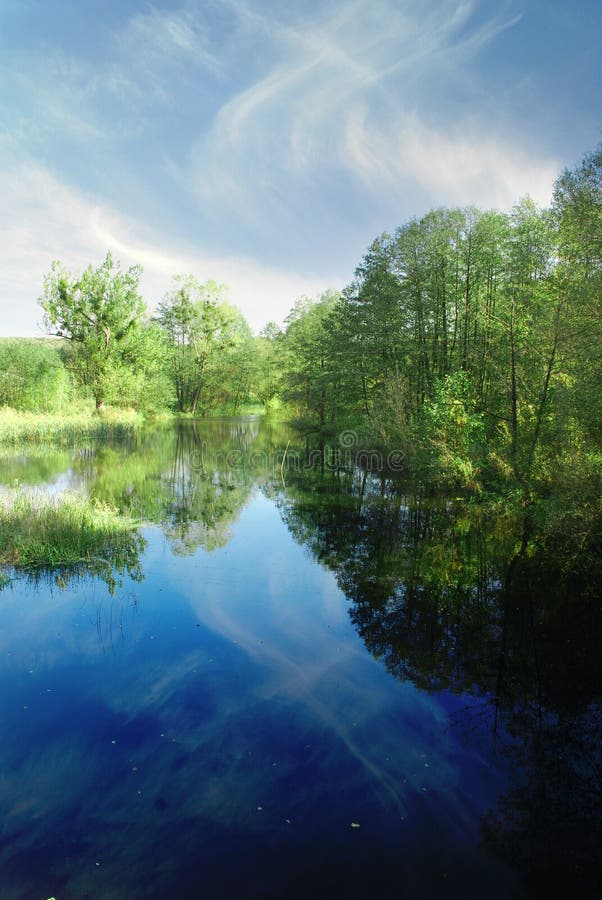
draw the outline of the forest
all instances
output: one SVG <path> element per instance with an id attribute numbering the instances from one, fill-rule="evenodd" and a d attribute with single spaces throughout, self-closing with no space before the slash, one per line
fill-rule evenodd
<path id="1" fill-rule="evenodd" d="M 551 208 L 541 209 L 525 197 L 509 212 L 438 208 L 374 239 L 357 268 L 353 282 L 341 292 L 328 291 L 318 299 L 299 298 L 282 326 L 271 323 L 256 337 L 240 312 L 225 299 L 225 286 L 181 274 L 152 313 L 139 293 L 140 266 L 124 271 L 108 252 L 103 262 L 74 277 L 57 261 L 46 277 L 40 299 L 47 339 L 4 339 L 0 343 L 0 435 L 5 442 L 35 432 L 36 421 L 74 423 L 77 412 L 89 422 L 121 422 L 165 415 L 190 416 L 273 410 L 294 422 L 302 432 L 333 442 L 343 429 L 352 429 L 359 447 L 392 448 L 417 477 L 477 492 L 513 488 L 525 499 L 579 483 L 579 502 L 592 498 L 600 469 L 602 286 L 602 146 L 557 178 Z"/>

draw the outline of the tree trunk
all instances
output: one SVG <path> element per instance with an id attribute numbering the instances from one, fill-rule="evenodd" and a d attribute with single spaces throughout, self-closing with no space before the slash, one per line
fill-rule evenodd
<path id="1" fill-rule="evenodd" d="M 554 331 L 552 345 L 548 359 L 544 381 L 541 392 L 539 401 L 535 428 L 529 455 L 527 475 L 530 476 L 534 460 L 538 445 L 546 404 L 548 398 L 550 382 L 554 366 L 558 346 L 559 334 L 560 304 L 558 304 L 556 309 L 555 316 Z"/>
<path id="2" fill-rule="evenodd" d="M 512 462 L 515 475 L 518 476 L 518 462 L 517 458 L 518 446 L 518 405 L 517 392 L 516 369 L 516 355 L 514 321 L 514 298 L 512 298 L 511 305 L 510 332 L 510 360 L 511 370 L 510 374 L 511 380 L 511 448 Z"/>
<path id="3" fill-rule="evenodd" d="M 200 396 L 201 391 L 201 387 L 199 386 L 194 390 L 193 400 L 191 406 L 191 412 L 193 416 L 196 412 L 197 407 Z"/>

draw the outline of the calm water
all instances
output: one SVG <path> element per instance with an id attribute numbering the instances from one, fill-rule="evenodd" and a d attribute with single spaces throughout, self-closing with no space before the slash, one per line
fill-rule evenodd
<path id="1" fill-rule="evenodd" d="M 5 898 L 325 897 L 502 898 L 549 896 L 551 883 L 573 885 L 576 896 L 595 895 L 601 777 L 599 765 L 600 614 L 591 580 L 575 572 L 562 584 L 549 560 L 509 565 L 519 541 L 514 524 L 486 517 L 461 498 L 434 496 L 382 475 L 337 468 L 293 443 L 282 468 L 280 458 L 290 436 L 260 420 L 238 419 L 161 429 L 120 444 L 3 457 L 2 483 L 19 481 L 36 490 L 84 489 L 146 522 L 126 555 L 74 574 L 55 572 L 16 577 L 0 594 L 0 897 Z"/>

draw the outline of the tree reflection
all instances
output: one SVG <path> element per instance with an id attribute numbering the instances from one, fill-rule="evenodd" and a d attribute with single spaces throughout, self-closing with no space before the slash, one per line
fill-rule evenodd
<path id="1" fill-rule="evenodd" d="M 253 417 L 179 421 L 168 427 L 155 429 L 133 435 L 128 441 L 110 446 L 102 446 L 86 457 L 79 456 L 74 463 L 74 471 L 94 496 L 116 507 L 119 511 L 144 523 L 159 525 L 176 555 L 190 555 L 200 548 L 211 551 L 224 546 L 230 538 L 230 529 L 247 502 L 256 483 L 261 483 L 270 477 L 283 439 L 281 426 L 261 422 Z"/>
<path id="2" fill-rule="evenodd" d="M 161 522 L 164 533 L 168 539 L 174 553 L 181 555 L 193 554 L 199 546 L 209 551 L 226 545 L 230 536 L 230 527 L 238 517 L 250 494 L 253 484 L 253 478 L 243 472 L 234 472 L 228 461 L 234 450 L 244 448 L 253 437 L 253 429 L 240 427 L 240 423 L 218 423 L 212 424 L 205 423 L 202 429 L 196 422 L 177 428 L 173 459 L 168 478 L 164 479 L 165 491 Z"/>
<path id="3" fill-rule="evenodd" d="M 41 582 L 50 583 L 61 589 L 72 587 L 78 583 L 93 578 L 105 583 L 110 595 L 114 596 L 117 589 L 122 587 L 125 577 L 137 583 L 143 582 L 144 576 L 141 561 L 141 556 L 146 545 L 146 540 L 138 531 L 134 530 L 122 534 L 100 547 L 97 555 L 83 558 L 76 563 L 68 565 L 48 565 L 27 567 L 20 572 L 21 577 L 25 578 L 34 585 Z M 3 581 L 0 577 L 0 590 L 10 584 L 11 580 L 10 576 L 5 576 Z"/>
<path id="4" fill-rule="evenodd" d="M 235 419 L 208 419 L 200 421 L 186 421 L 133 433 L 121 438 L 98 441 L 89 446 L 61 452 L 51 466 L 40 467 L 38 458 L 18 451 L 7 457 L 13 471 L 39 485 L 39 490 L 57 490 L 53 480 L 58 477 L 61 490 L 65 488 L 88 494 L 143 526 L 155 525 L 161 528 L 173 552 L 178 555 L 192 555 L 200 548 L 210 552 L 225 545 L 229 540 L 231 527 L 248 501 L 256 484 L 265 482 L 270 478 L 284 442 L 282 426 L 261 422 L 252 416 Z M 51 570 L 56 584 L 63 586 L 84 575 L 97 575 L 114 591 L 124 573 L 139 581 L 142 576 L 140 554 L 145 542 L 138 532 L 133 532 L 117 547 L 100 546 L 98 554 L 71 567 Z"/>
<path id="5" fill-rule="evenodd" d="M 170 464 L 161 474 L 161 507 L 155 520 L 161 526 L 175 554 L 190 555 L 201 547 L 208 551 L 224 546 L 230 538 L 230 529 L 249 499 L 255 486 L 266 482 L 273 474 L 275 461 L 283 439 L 281 426 L 261 423 L 253 418 L 211 419 L 194 422 L 180 422 L 176 429 Z"/>
<path id="6" fill-rule="evenodd" d="M 246 457 L 259 434 L 259 424 L 252 420 L 209 420 L 199 422 L 183 421 L 171 426 L 141 432 L 118 444 L 100 446 L 92 453 L 78 456 L 73 462 L 73 473 L 92 495 L 145 525 L 158 525 L 162 530 L 175 554 L 190 555 L 201 547 L 209 551 L 225 545 L 229 539 L 231 526 L 248 500 L 257 473 L 234 465 L 231 460 Z"/>
<path id="7" fill-rule="evenodd" d="M 602 806 L 601 706 L 602 614 L 598 592 L 602 577 L 599 548 L 600 523 L 593 518 L 576 538 L 535 527 L 533 517 L 441 495 L 365 471 L 329 471 L 318 467 L 306 472 L 288 472 L 286 489 L 277 496 L 283 516 L 295 538 L 309 547 L 316 558 L 335 572 L 339 585 L 351 602 L 350 617 L 369 649 L 394 675 L 431 692 L 445 689 L 482 697 L 499 745 L 513 758 L 517 781 L 484 823 L 484 835 L 489 844 L 524 870 L 532 896 L 543 896 L 559 885 L 585 896 L 594 891 Z"/>
<path id="8" fill-rule="evenodd" d="M 600 887 L 598 862 L 602 813 L 602 712 L 601 705 L 602 615 L 598 593 L 601 575 L 600 556 L 593 545 L 568 561 L 556 543 L 544 544 L 537 553 L 515 559 L 504 593 L 505 619 L 499 650 L 500 698 L 511 739 L 507 747 L 521 776 L 484 823 L 484 833 L 489 844 L 526 871 L 531 896 L 549 897 L 558 891 L 584 897 L 599 896 Z"/>

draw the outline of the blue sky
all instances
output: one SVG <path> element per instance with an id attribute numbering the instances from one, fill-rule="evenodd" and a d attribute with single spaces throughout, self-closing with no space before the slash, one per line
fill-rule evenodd
<path id="1" fill-rule="evenodd" d="M 555 176 L 602 140 L 602 8 L 598 0 L 495 0 L 279 0 L 198 0 L 150 3 L 129 0 L 0 0 L 0 334 L 39 334 L 36 299 L 52 259 L 60 258 L 73 272 L 101 259 L 108 248 L 126 265 L 139 261 L 144 267 L 143 293 L 152 307 L 178 271 L 228 283 L 231 297 L 256 329 L 271 319 L 281 320 L 297 296 L 346 285 L 371 239 L 438 204 L 507 208 L 525 192 L 547 204 Z"/>

